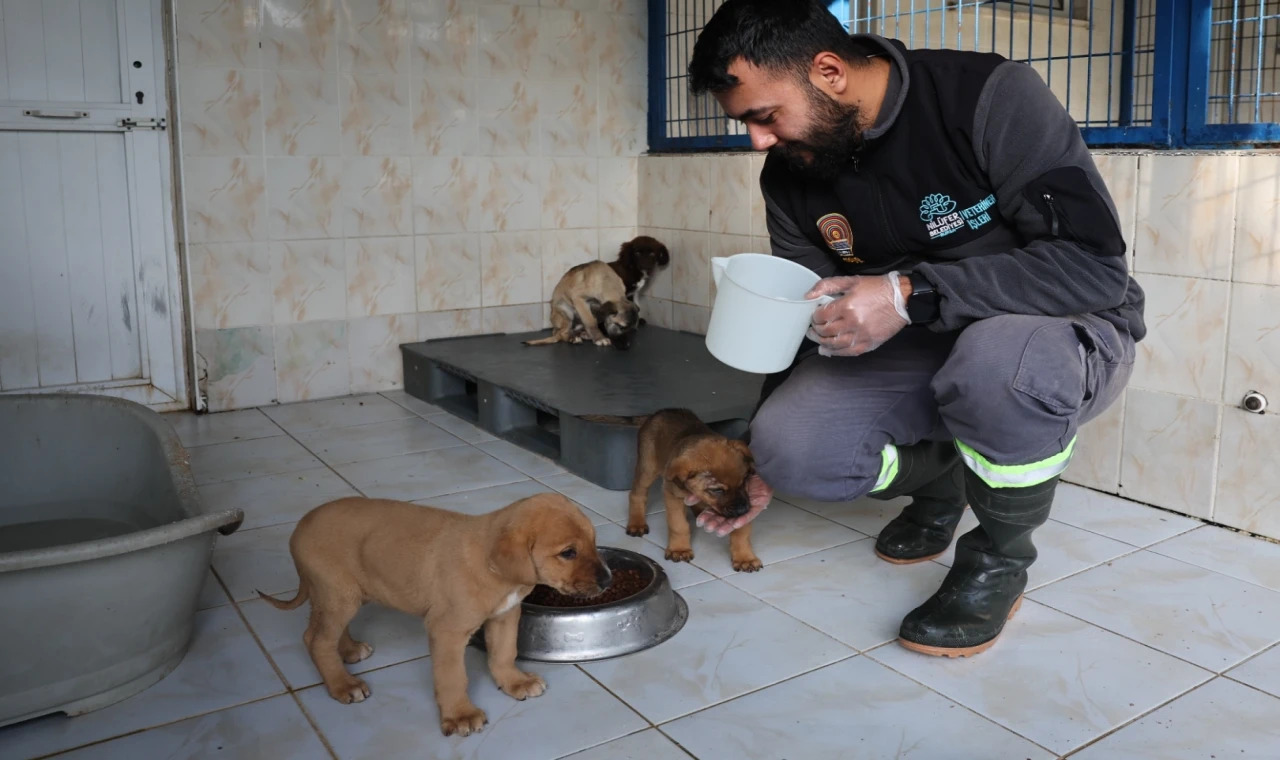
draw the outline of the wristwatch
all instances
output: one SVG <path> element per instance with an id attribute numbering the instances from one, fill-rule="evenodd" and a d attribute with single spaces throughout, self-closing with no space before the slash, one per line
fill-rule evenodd
<path id="1" fill-rule="evenodd" d="M 907 275 L 913 291 L 906 301 L 906 309 L 911 324 L 925 324 L 939 319 L 939 295 L 931 282 L 918 272 L 913 272 Z"/>

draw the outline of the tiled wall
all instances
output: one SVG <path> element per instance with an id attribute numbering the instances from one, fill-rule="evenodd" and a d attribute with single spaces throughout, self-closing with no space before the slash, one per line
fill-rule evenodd
<path id="1" fill-rule="evenodd" d="M 1147 293 L 1146 319 L 1150 332 L 1140 345 L 1134 375 L 1125 398 L 1084 428 L 1067 480 L 1280 539 L 1280 414 L 1254 415 L 1238 408 L 1245 394 L 1254 389 L 1268 396 L 1272 412 L 1280 411 L 1280 155 L 1263 153 L 1174 155 L 1098 153 L 1094 156 L 1118 206 L 1137 278 Z M 769 250 L 757 180 L 763 161 L 759 155 L 646 156 L 640 160 L 640 227 L 672 244 L 673 270 L 655 287 L 661 309 L 675 326 L 704 332 L 713 294 L 708 263 L 711 256 Z"/>
<path id="2" fill-rule="evenodd" d="M 538 329 L 546 322 L 545 300 L 564 269 L 585 259 L 612 258 L 620 244 L 637 233 L 637 156 L 646 149 L 646 30 L 644 0 L 532 0 L 504 3 L 469 0 L 175 0 L 187 241 L 202 388 L 213 411 L 393 388 L 401 384 L 400 342 L 492 330 Z"/>

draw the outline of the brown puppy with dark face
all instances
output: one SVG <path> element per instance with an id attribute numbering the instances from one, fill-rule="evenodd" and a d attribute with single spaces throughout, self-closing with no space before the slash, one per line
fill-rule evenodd
<path id="1" fill-rule="evenodd" d="M 619 276 L 623 282 L 627 298 L 639 305 L 638 295 L 652 278 L 657 268 L 667 266 L 670 260 L 670 255 L 667 247 L 653 237 L 642 235 L 622 244 L 616 260 L 608 264 Z M 644 326 L 645 320 L 641 317 L 639 324 Z"/>
<path id="2" fill-rule="evenodd" d="M 553 291 L 550 303 L 550 318 L 552 333 L 549 337 L 525 341 L 525 345 L 534 346 L 548 345 L 563 342 L 578 343 L 589 340 L 598 346 L 611 346 L 624 349 L 630 346 L 629 333 L 634 335 L 639 317 L 639 309 L 627 298 L 622 280 L 605 262 L 593 261 L 573 266 L 563 275 Z"/>
<path id="3" fill-rule="evenodd" d="M 331 697 L 345 704 L 363 701 L 371 692 L 366 683 L 348 672 L 342 663 L 357 663 L 373 653 L 371 645 L 353 639 L 347 625 L 365 602 L 373 602 L 422 618 L 428 634 L 435 691 L 443 734 L 466 736 L 483 728 L 488 717 L 470 701 L 463 656 L 470 637 L 483 626 L 490 672 L 499 689 L 517 700 L 540 696 L 547 687 L 542 677 L 518 670 L 515 663 L 521 602 L 539 583 L 571 596 L 599 595 L 611 581 L 611 572 L 597 552 L 593 525 L 577 506 L 559 494 L 538 494 L 484 515 L 475 516 L 397 501 L 356 498 L 339 499 L 316 508 L 301 518 L 290 539 L 290 550 L 299 578 L 299 590 L 293 600 L 280 601 L 259 591 L 259 596 L 280 609 L 292 609 L 311 599 L 310 622 L 302 637 Z"/>
<path id="4" fill-rule="evenodd" d="M 707 508 L 727 518 L 739 517 L 751 509 L 746 483 L 754 471 L 754 462 L 748 444 L 717 434 L 688 409 L 666 409 L 655 413 L 642 424 L 638 432 L 636 472 L 629 498 L 628 536 L 640 536 L 648 533 L 646 511 L 648 491 L 654 481 L 662 477 L 669 539 L 664 557 L 675 562 L 693 560 L 689 523 L 684 508 L 691 507 L 696 515 Z M 754 572 L 763 566 L 750 545 L 751 523 L 730 533 L 730 553 L 734 571 Z"/>

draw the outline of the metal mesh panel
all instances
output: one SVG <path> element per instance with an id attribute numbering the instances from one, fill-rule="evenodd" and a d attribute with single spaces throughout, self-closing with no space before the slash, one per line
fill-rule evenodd
<path id="1" fill-rule="evenodd" d="M 1207 124 L 1238 124 L 1280 122 L 1280 82 L 1277 72 L 1280 67 L 1280 0 L 1212 0 L 1209 54 L 1209 89 L 1206 119 Z"/>
<path id="2" fill-rule="evenodd" d="M 698 33 L 725 0 L 666 0 L 666 111 L 665 136 L 669 138 L 697 138 L 735 136 L 745 136 L 747 132 L 744 125 L 726 117 L 713 97 L 708 94 L 696 97 L 689 93 L 687 68 Z"/>

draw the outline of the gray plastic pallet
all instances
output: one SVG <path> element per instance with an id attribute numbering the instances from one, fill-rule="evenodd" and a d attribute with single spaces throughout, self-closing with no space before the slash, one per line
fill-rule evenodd
<path id="1" fill-rule="evenodd" d="M 501 334 L 444 339 L 402 345 L 405 392 L 472 422 L 493 435 L 558 462 L 564 469 L 609 490 L 629 490 L 634 473 L 637 418 L 665 407 L 689 408 L 715 429 L 733 437 L 743 433 L 757 401 L 763 377 L 728 368 L 709 354 L 700 335 L 645 325 L 628 352 L 586 345 L 524 346 L 522 341 L 548 333 Z"/>

